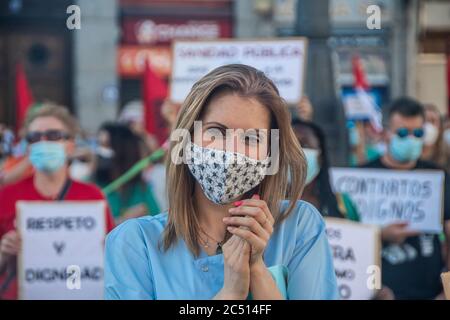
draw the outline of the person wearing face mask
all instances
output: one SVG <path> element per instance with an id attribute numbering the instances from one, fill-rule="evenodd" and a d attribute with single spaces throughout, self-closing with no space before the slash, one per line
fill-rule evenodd
<path id="1" fill-rule="evenodd" d="M 185 100 L 172 132 L 167 168 L 167 185 L 169 201 L 169 211 L 156 216 L 131 219 L 117 227 L 107 238 L 105 253 L 105 294 L 107 299 L 221 299 L 244 300 L 250 297 L 255 300 L 280 299 L 337 299 L 337 287 L 331 252 L 326 235 L 324 222 L 319 212 L 311 205 L 299 200 L 306 175 L 306 163 L 299 144 L 290 126 L 290 116 L 286 105 L 273 82 L 260 71 L 245 65 L 226 65 L 212 71 L 197 82 Z M 292 187 L 287 194 L 288 167 L 291 168 Z"/>
<path id="2" fill-rule="evenodd" d="M 76 132 L 76 126 L 75 121 L 64 107 L 52 105 L 45 105 L 28 118 L 25 126 L 28 145 L 27 156 L 35 171 L 33 176 L 7 186 L 0 191 L 0 299 L 17 299 L 17 284 L 15 275 L 16 265 L 16 258 L 21 248 L 21 239 L 15 227 L 16 211 L 16 201 L 49 201 L 70 200 L 81 201 L 104 200 L 104 196 L 96 186 L 75 181 L 69 178 L 68 161 L 74 150 L 74 136 Z M 115 226 L 108 207 L 105 212 L 106 228 L 105 232 L 109 232 Z"/>
<path id="3" fill-rule="evenodd" d="M 136 163 L 142 159 L 141 144 L 141 140 L 128 126 L 118 123 L 106 123 L 101 126 L 98 136 L 98 141 L 96 167 L 94 171 L 94 180 L 96 184 L 103 188 L 118 178 L 132 167 Z M 141 175 L 137 175 L 122 187 L 108 194 L 107 198 L 117 225 L 130 218 L 134 218 L 150 214 L 153 215 L 159 212 L 159 207 L 154 197 L 152 188 L 143 179 Z"/>
<path id="4" fill-rule="evenodd" d="M 329 164 L 326 146 L 326 139 L 322 129 L 319 126 L 312 122 L 295 119 L 292 124 L 295 134 L 300 143 L 303 148 L 307 162 L 307 170 L 306 185 L 301 199 L 309 202 L 315 205 L 324 216 L 343 218 L 358 222 L 360 221 L 359 213 L 357 207 L 348 195 L 344 193 L 333 193 L 331 186 L 329 175 Z M 383 287 L 374 294 L 373 300 L 388 300 L 392 299 L 392 292 L 388 287 Z"/>
<path id="5" fill-rule="evenodd" d="M 76 137 L 75 142 L 76 147 L 71 159 L 69 170 L 70 177 L 75 180 L 87 182 L 91 179 L 92 174 L 95 160 L 95 156 L 91 147 L 85 134 L 81 134 Z"/>
<path id="6" fill-rule="evenodd" d="M 292 124 L 295 134 L 303 149 L 307 162 L 307 173 L 305 190 L 302 195 L 302 199 L 316 206 L 323 215 L 332 217 L 345 218 L 356 221 L 360 221 L 356 207 L 347 194 L 333 194 L 329 176 L 329 168 L 327 152 L 325 146 L 325 136 L 321 128 L 311 122 L 295 119 Z"/>
<path id="7" fill-rule="evenodd" d="M 443 122 L 443 118 L 438 108 L 435 105 L 429 104 L 425 106 L 425 113 L 424 136 L 424 143 L 421 158 L 423 160 L 433 162 L 444 169 L 448 172 L 450 172 L 450 159 L 448 155 L 445 151 L 445 146 Z"/>
<path id="8" fill-rule="evenodd" d="M 409 230 L 407 224 L 403 223 L 392 224 L 382 228 L 381 234 L 383 242 L 382 257 L 382 283 L 391 289 L 396 299 L 434 299 L 442 296 L 442 288 L 440 278 L 440 274 L 444 268 L 450 265 L 449 245 L 450 233 L 450 180 L 446 173 L 444 188 L 444 228 L 447 244 L 447 252 L 443 258 L 441 249 L 442 245 L 438 235 L 427 234 Z M 411 170 L 424 169 L 439 170 L 440 168 L 432 163 L 420 160 L 424 144 L 425 111 L 421 103 L 409 98 L 400 98 L 392 102 L 389 110 L 388 125 L 386 138 L 387 150 L 385 154 L 378 159 L 364 165 L 365 168 L 375 168 L 410 171 Z"/>

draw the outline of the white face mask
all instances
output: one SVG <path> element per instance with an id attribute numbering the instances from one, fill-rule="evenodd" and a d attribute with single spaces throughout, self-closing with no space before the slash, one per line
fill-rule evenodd
<path id="1" fill-rule="evenodd" d="M 98 146 L 96 150 L 96 153 L 100 156 L 104 158 L 110 159 L 111 158 L 114 156 L 114 151 L 110 148 L 109 148 L 102 146 Z"/>
<path id="2" fill-rule="evenodd" d="M 91 169 L 89 164 L 79 161 L 75 160 L 71 164 L 69 169 L 70 177 L 75 180 L 84 181 L 90 180 L 89 179 L 91 175 Z"/>
<path id="3" fill-rule="evenodd" d="M 202 147 L 192 143 L 188 143 L 186 151 L 188 164 L 190 171 L 200 185 L 206 197 L 213 202 L 217 204 L 228 204 L 260 184 L 266 175 L 266 171 L 270 164 L 269 158 L 262 160 L 258 160 L 247 157 L 243 154 Z"/>
<path id="4" fill-rule="evenodd" d="M 439 131 L 437 127 L 431 123 L 429 122 L 425 122 L 424 127 L 424 139 L 423 137 L 424 143 L 425 145 L 430 146 L 434 144 L 437 140 L 439 135 Z"/>

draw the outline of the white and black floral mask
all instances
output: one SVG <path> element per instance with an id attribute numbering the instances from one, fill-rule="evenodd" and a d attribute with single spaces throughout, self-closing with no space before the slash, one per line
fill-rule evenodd
<path id="1" fill-rule="evenodd" d="M 187 154 L 188 166 L 192 174 L 199 183 L 207 198 L 217 204 L 226 204 L 231 202 L 248 191 L 260 184 L 264 178 L 268 167 L 270 165 L 268 157 L 263 160 L 256 160 L 239 153 L 232 152 L 209 148 L 202 147 L 190 142 L 187 146 Z"/>

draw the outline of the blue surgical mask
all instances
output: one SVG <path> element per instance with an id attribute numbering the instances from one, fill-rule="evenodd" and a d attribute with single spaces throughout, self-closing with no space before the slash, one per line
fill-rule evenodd
<path id="1" fill-rule="evenodd" d="M 312 182 L 320 172 L 319 155 L 319 151 L 315 149 L 305 148 L 303 148 L 307 163 L 306 185 Z"/>
<path id="2" fill-rule="evenodd" d="M 415 161 L 419 158 L 422 152 L 423 143 L 422 139 L 410 136 L 404 137 L 399 137 L 398 135 L 394 135 L 390 141 L 389 149 L 390 153 L 394 159 L 400 162 L 404 162 Z"/>
<path id="3" fill-rule="evenodd" d="M 58 142 L 46 141 L 40 141 L 30 145 L 29 159 L 34 168 L 39 171 L 51 173 L 56 171 L 61 168 L 65 164 L 66 158 L 64 144 Z"/>

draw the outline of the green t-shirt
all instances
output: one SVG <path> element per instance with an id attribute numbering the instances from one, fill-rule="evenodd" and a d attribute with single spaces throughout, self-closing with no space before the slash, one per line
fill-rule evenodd
<path id="1" fill-rule="evenodd" d="M 141 204 L 145 205 L 147 209 L 149 215 L 154 215 L 160 213 L 160 210 L 158 205 L 153 194 L 153 192 L 150 186 L 145 184 L 134 184 L 128 189 L 122 193 L 116 191 L 112 192 L 107 196 L 107 200 L 114 218 L 116 219 L 122 216 L 126 211 L 126 210 L 138 205 Z"/>
<path id="2" fill-rule="evenodd" d="M 350 220 L 359 222 L 360 220 L 358 210 L 356 206 L 351 199 L 348 194 L 344 193 L 336 193 L 336 197 L 338 204 L 338 206 L 340 211 L 344 216 L 346 218 Z"/>

